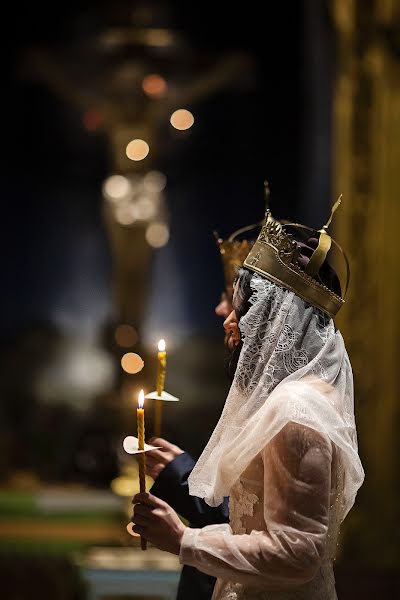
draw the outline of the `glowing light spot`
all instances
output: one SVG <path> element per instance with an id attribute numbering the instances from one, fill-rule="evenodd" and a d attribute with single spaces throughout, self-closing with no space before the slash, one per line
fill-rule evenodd
<path id="1" fill-rule="evenodd" d="M 164 78 L 158 74 L 150 74 L 143 78 L 142 86 L 144 91 L 148 96 L 157 97 L 164 95 L 167 89 L 167 84 Z"/>
<path id="2" fill-rule="evenodd" d="M 150 149 L 148 143 L 141 139 L 134 139 L 127 144 L 126 150 L 126 154 L 129 159 L 135 161 L 140 161 L 147 157 L 149 153 Z"/>
<path id="3" fill-rule="evenodd" d="M 147 241 L 149 245 L 155 248 L 159 248 L 167 244 L 169 237 L 169 229 L 166 224 L 162 223 L 151 223 L 147 228 L 145 236 Z"/>
<path id="4" fill-rule="evenodd" d="M 106 197 L 111 200 L 118 200 L 124 198 L 129 195 L 131 190 L 131 186 L 129 180 L 125 177 L 121 175 L 112 175 L 106 179 L 103 185 L 103 192 Z"/>
<path id="5" fill-rule="evenodd" d="M 138 335 L 134 327 L 130 325 L 126 324 L 122 324 L 116 327 L 115 334 L 115 339 L 117 344 L 122 347 L 129 347 L 134 345 L 138 340 Z"/>
<path id="6" fill-rule="evenodd" d="M 136 214 L 137 219 L 148 220 L 154 217 L 156 213 L 156 205 L 155 200 L 147 196 L 140 196 L 137 200 L 135 204 L 135 208 Z"/>
<path id="7" fill-rule="evenodd" d="M 143 408 L 144 404 L 144 389 L 140 390 L 138 400 L 138 406 L 141 410 Z"/>
<path id="8" fill-rule="evenodd" d="M 121 365 L 123 370 L 127 373 L 131 374 L 135 374 L 141 371 L 144 366 L 144 362 L 142 358 L 136 353 L 128 352 L 122 356 L 121 361 Z"/>
<path id="9" fill-rule="evenodd" d="M 165 188 L 167 179 L 165 175 L 158 171 L 150 171 L 144 176 L 143 181 L 144 188 L 149 192 L 155 193 L 159 193 Z"/>
<path id="10" fill-rule="evenodd" d="M 170 120 L 171 125 L 176 129 L 181 130 L 186 130 L 190 128 L 194 123 L 194 119 L 193 114 L 189 111 L 185 109 L 178 109 L 171 115 Z"/>
<path id="11" fill-rule="evenodd" d="M 115 211 L 115 217 L 118 222 L 122 225 L 130 225 L 134 223 L 137 217 L 136 207 L 132 204 L 128 204 L 126 205 L 118 206 Z"/>
<path id="12" fill-rule="evenodd" d="M 164 352 L 166 348 L 166 343 L 164 339 L 160 339 L 158 343 L 158 351 L 160 352 Z"/>

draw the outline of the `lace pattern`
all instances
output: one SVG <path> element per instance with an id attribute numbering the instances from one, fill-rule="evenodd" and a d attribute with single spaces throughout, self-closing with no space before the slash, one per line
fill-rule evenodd
<path id="1" fill-rule="evenodd" d="M 254 514 L 254 507 L 259 501 L 259 497 L 255 494 L 248 491 L 241 481 L 238 481 L 233 488 L 229 503 L 230 513 L 230 522 L 232 530 L 234 534 L 242 534 L 249 533 L 248 527 L 243 522 L 243 517 L 252 517 Z"/>
<path id="2" fill-rule="evenodd" d="M 302 589 L 282 591 L 262 591 L 245 589 L 241 584 L 230 582 L 217 582 L 212 599 L 213 600 L 338 600 L 335 588 L 335 583 L 333 571 L 331 565 L 323 565 L 320 571 L 314 579 L 306 586 Z"/>
<path id="3" fill-rule="evenodd" d="M 243 343 L 234 379 L 218 424 L 189 479 L 190 493 L 203 498 L 212 506 L 220 504 L 225 496 L 229 496 L 237 477 L 283 426 L 292 421 L 303 424 L 327 435 L 336 446 L 342 450 L 346 464 L 342 520 L 354 502 L 355 495 L 363 480 L 364 475 L 358 453 L 354 415 L 352 371 L 340 332 L 336 330 L 333 320 L 289 291 L 255 274 L 251 278 L 252 295 L 249 309 L 239 322 Z"/>
<path id="4" fill-rule="evenodd" d="M 216 584 L 212 600 L 337 600 L 335 588 L 335 582 L 332 565 L 337 545 L 337 540 L 340 523 L 341 503 L 343 484 L 343 469 L 340 463 L 340 456 L 335 454 L 333 465 L 331 500 L 329 515 L 329 523 L 327 535 L 327 542 L 326 557 L 313 580 L 294 589 L 274 591 L 257 590 L 237 582 L 218 580 Z M 266 528 L 262 509 L 263 501 L 263 494 L 259 491 L 255 494 L 249 492 L 247 479 L 240 478 L 232 489 L 232 496 L 230 500 L 230 522 L 233 534 L 240 534 L 249 533 L 252 528 L 249 517 L 253 525 L 257 525 L 260 530 Z M 256 481 L 252 481 L 251 489 L 256 485 Z M 252 464 L 248 469 L 252 471 Z"/>
<path id="5" fill-rule="evenodd" d="M 212 507 L 220 504 L 225 496 L 230 496 L 230 525 L 216 525 L 185 532 L 182 544 L 182 562 L 219 577 L 212 600 L 336 600 L 332 567 L 340 524 L 353 504 L 364 475 L 358 452 L 354 416 L 352 371 L 342 338 L 331 319 L 295 295 L 255 274 L 251 278 L 252 295 L 249 309 L 239 322 L 243 343 L 234 379 L 219 422 L 189 479 L 190 494 L 204 498 Z M 257 457 L 263 454 L 263 468 L 257 471 Z"/>
<path id="6" fill-rule="evenodd" d="M 321 347 L 329 345 L 335 337 L 335 329 L 333 321 L 322 312 L 309 307 L 309 311 L 313 313 L 314 339 L 310 349 L 305 349 L 303 323 L 296 321 L 296 314 L 289 318 L 290 313 L 294 298 L 294 294 L 288 292 L 282 288 L 258 276 L 253 276 L 251 283 L 253 293 L 250 299 L 251 308 L 240 321 L 240 327 L 244 344 L 236 378 L 238 387 L 246 393 L 251 393 L 258 384 L 259 376 L 266 366 L 267 384 L 264 388 L 265 394 L 269 394 L 280 381 L 311 363 L 313 373 L 319 376 L 323 379 L 327 379 L 327 373 L 320 359 L 317 356 Z"/>
<path id="7" fill-rule="evenodd" d="M 337 541 L 340 524 L 340 520 L 343 485 L 343 467 L 340 460 L 340 454 L 334 452 L 332 463 L 331 498 L 329 513 L 329 524 L 327 534 L 326 554 L 319 570 L 313 580 L 290 590 L 270 591 L 253 589 L 247 586 L 237 582 L 218 580 L 213 595 L 213 600 L 337 600 L 333 570 L 333 562 L 337 546 Z M 232 495 L 230 501 L 230 522 L 233 534 L 240 534 L 249 533 L 255 525 L 260 531 L 253 532 L 261 534 L 261 530 L 266 528 L 262 507 L 264 499 L 260 487 L 256 490 L 257 494 L 251 493 L 257 485 L 257 481 L 242 477 L 232 487 Z M 259 474 L 254 467 L 254 462 L 248 467 L 247 472 Z"/>

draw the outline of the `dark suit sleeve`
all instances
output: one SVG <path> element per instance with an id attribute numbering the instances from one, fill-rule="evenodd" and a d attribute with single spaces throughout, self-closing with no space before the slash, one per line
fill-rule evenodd
<path id="1" fill-rule="evenodd" d="M 188 521 L 192 527 L 201 528 L 208 525 L 228 522 L 228 504 L 227 499 L 218 507 L 211 507 L 206 504 L 204 500 L 194 496 L 189 496 L 188 482 L 188 478 L 195 464 L 195 460 L 187 453 L 185 452 L 169 463 L 160 473 L 150 491 L 154 495 L 165 501 L 179 514 Z"/>

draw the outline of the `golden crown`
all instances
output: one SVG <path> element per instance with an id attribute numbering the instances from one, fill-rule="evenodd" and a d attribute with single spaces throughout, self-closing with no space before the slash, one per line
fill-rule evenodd
<path id="1" fill-rule="evenodd" d="M 223 265 L 226 291 L 229 300 L 232 300 L 233 292 L 233 287 L 238 271 L 242 267 L 244 260 L 251 250 L 253 242 L 246 240 L 231 240 L 231 238 L 225 240 L 218 238 L 217 240 Z"/>
<path id="2" fill-rule="evenodd" d="M 223 265 L 226 291 L 229 300 L 232 301 L 234 283 L 239 270 L 243 265 L 245 259 L 248 255 L 256 239 L 256 234 L 253 239 L 238 239 L 244 234 L 261 227 L 264 223 L 264 219 L 261 221 L 241 228 L 235 231 L 226 239 L 222 239 L 215 233 L 216 240 L 218 245 Z M 268 209 L 270 192 L 268 182 L 264 181 L 264 189 L 267 211 Z"/>
<path id="3" fill-rule="evenodd" d="M 303 225 L 287 222 L 281 223 L 274 219 L 268 205 L 265 220 L 258 238 L 244 261 L 244 266 L 281 286 L 290 290 L 307 302 L 334 317 L 344 303 L 344 297 L 347 290 L 349 279 L 349 267 L 346 255 L 340 247 L 331 237 L 327 231 L 334 214 L 341 202 L 341 195 L 332 208 L 329 220 L 323 228 L 318 231 Z M 334 248 L 339 251 L 344 260 L 346 268 L 346 283 L 341 282 L 341 289 L 345 291 L 340 296 L 316 279 L 320 269 L 327 258 L 328 254 Z M 287 230 L 291 228 L 300 231 L 306 231 L 309 235 L 318 238 L 318 246 L 314 251 L 305 269 L 301 268 L 298 263 L 300 252 L 295 240 Z"/>

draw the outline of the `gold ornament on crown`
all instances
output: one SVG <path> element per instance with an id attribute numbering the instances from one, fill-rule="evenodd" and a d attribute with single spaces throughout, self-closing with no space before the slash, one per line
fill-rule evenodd
<path id="1" fill-rule="evenodd" d="M 244 266 L 283 287 L 292 291 L 307 302 L 331 316 L 334 317 L 344 303 L 344 297 L 347 290 L 349 278 L 349 269 L 346 255 L 340 247 L 331 237 L 327 231 L 334 214 L 341 202 L 341 195 L 332 208 L 329 220 L 319 232 L 300 224 L 286 222 L 280 223 L 273 218 L 268 205 L 265 220 L 257 240 L 244 261 Z M 340 252 L 344 259 L 346 267 L 346 281 L 342 288 L 344 292 L 341 297 L 316 279 L 320 269 L 325 261 L 332 245 Z M 287 230 L 288 227 L 299 230 L 304 230 L 318 239 L 318 245 L 304 271 L 298 264 L 299 250 L 295 240 Z"/>

